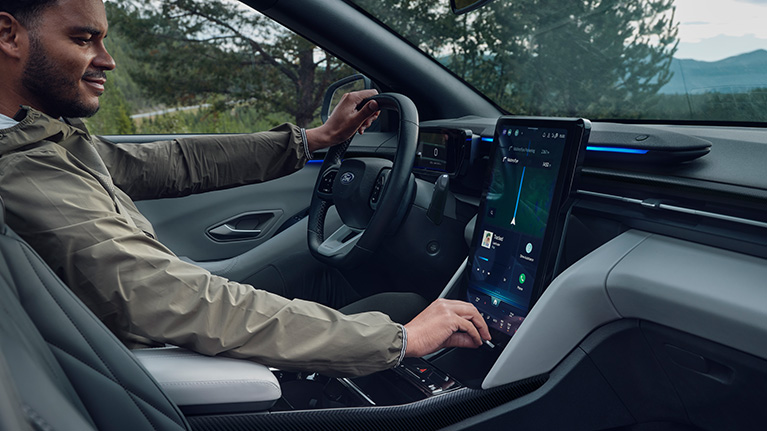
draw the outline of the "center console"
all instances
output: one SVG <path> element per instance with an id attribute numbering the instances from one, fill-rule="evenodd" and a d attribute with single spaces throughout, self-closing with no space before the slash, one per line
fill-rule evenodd
<path id="1" fill-rule="evenodd" d="M 447 349 L 423 358 L 408 358 L 397 368 L 368 376 L 323 383 L 331 394 L 311 402 L 316 405 L 333 403 L 332 398 L 340 399 L 339 391 L 345 394 L 343 399 L 355 407 L 405 404 L 452 392 L 461 388 L 480 388 L 506 346 L 517 331 L 538 298 L 558 272 L 558 253 L 566 225 L 567 214 L 572 203 L 571 192 L 580 170 L 591 125 L 587 120 L 531 117 L 501 117 L 496 124 L 492 150 L 466 264 L 461 267 L 445 292 L 447 297 L 464 300 L 473 304 L 485 319 L 493 339 L 478 349 Z M 445 168 L 451 164 L 438 164 L 431 159 L 430 169 Z M 434 136 L 449 137 L 447 131 L 441 130 Z M 439 150 L 428 147 L 429 154 L 440 154 Z"/>

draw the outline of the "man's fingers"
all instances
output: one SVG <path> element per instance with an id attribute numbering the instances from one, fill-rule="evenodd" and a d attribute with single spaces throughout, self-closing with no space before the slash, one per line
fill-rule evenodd
<path id="1" fill-rule="evenodd" d="M 379 110 L 378 103 L 376 100 L 370 100 L 364 105 L 360 111 L 363 115 L 369 116 L 374 114 L 375 113 Z"/>
<path id="2" fill-rule="evenodd" d="M 479 313 L 475 307 L 474 311 L 476 311 L 468 317 L 467 317 L 479 331 L 479 333 L 484 340 L 490 340 L 492 338 L 485 320 Z"/>
<path id="3" fill-rule="evenodd" d="M 457 329 L 457 333 L 463 333 L 469 336 L 474 342 L 474 346 L 478 346 L 482 344 L 483 340 L 478 330 L 473 321 L 464 318 L 459 316 L 455 316 Z"/>
<path id="4" fill-rule="evenodd" d="M 358 130 L 360 134 L 364 134 L 364 131 L 371 126 L 374 121 L 379 117 L 379 112 L 381 111 L 376 111 L 375 113 L 366 119 L 362 126 Z"/>
<path id="5" fill-rule="evenodd" d="M 423 311 L 405 326 L 408 332 L 407 356 L 421 356 L 444 347 L 479 347 L 484 341 L 491 338 L 485 321 L 473 305 L 463 301 L 442 299 L 438 299 Z"/>
<path id="6" fill-rule="evenodd" d="M 373 100 L 369 100 L 358 112 L 356 116 L 365 118 L 362 123 L 358 129 L 358 133 L 362 135 L 367 128 L 371 126 L 374 121 L 378 118 L 379 112 L 379 107 L 377 101 Z"/>
<path id="7" fill-rule="evenodd" d="M 472 348 L 478 347 L 475 341 L 472 337 L 465 333 L 458 332 L 451 335 L 442 347 L 445 348 L 449 347 Z"/>
<path id="8" fill-rule="evenodd" d="M 450 300 L 449 306 L 452 307 L 456 314 L 471 323 L 471 325 L 477 329 L 482 339 L 489 340 L 492 338 L 484 318 L 479 313 L 475 306 L 467 302 L 454 300 Z"/>
<path id="9" fill-rule="evenodd" d="M 379 107 L 378 102 L 374 100 L 369 100 L 363 107 L 357 111 L 356 116 L 362 120 L 363 124 L 370 122 L 376 117 L 379 111 Z"/>

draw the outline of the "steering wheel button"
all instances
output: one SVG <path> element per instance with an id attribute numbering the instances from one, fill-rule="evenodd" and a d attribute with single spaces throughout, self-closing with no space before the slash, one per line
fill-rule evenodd
<path id="1" fill-rule="evenodd" d="M 327 194 L 332 194 L 333 190 L 333 185 L 335 178 L 337 174 L 337 171 L 331 171 L 324 174 L 320 182 L 318 189 L 319 192 Z"/>

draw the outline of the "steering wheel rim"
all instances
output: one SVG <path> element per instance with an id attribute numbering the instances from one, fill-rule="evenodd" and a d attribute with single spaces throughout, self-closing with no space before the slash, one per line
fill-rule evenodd
<path id="1" fill-rule="evenodd" d="M 314 188 L 309 213 L 307 236 L 309 249 L 313 256 L 325 264 L 341 268 L 354 266 L 373 254 L 380 244 L 387 232 L 392 221 L 396 217 L 411 184 L 412 170 L 415 160 L 418 136 L 418 112 L 413 102 L 404 95 L 393 93 L 382 93 L 360 103 L 360 108 L 370 100 L 376 100 L 380 108 L 396 111 L 399 117 L 399 123 L 396 154 L 376 207 L 365 228 L 351 227 L 342 219 L 343 225 L 329 237 L 325 239 L 324 224 L 326 215 L 340 187 L 344 187 L 340 179 L 347 171 L 341 172 L 343 158 L 351 142 L 351 138 L 343 143 L 330 148 L 324 160 Z"/>

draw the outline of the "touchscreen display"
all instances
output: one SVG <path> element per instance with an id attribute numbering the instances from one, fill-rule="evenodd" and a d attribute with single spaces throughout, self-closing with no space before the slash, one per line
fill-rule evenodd
<path id="1" fill-rule="evenodd" d="M 579 149 L 568 148 L 569 144 L 580 146 L 580 138 L 573 141 L 569 134 L 581 134 L 556 122 L 552 124 L 537 122 L 527 126 L 525 122 L 511 122 L 500 119 L 496 129 L 490 176 L 486 184 L 471 249 L 467 299 L 475 305 L 485 318 L 489 326 L 506 334 L 513 335 L 527 314 L 536 295 L 540 295 L 542 280 L 551 256 L 551 248 L 560 244 L 553 244 L 552 232 L 559 219 L 564 190 L 565 197 L 570 186 Z"/>

